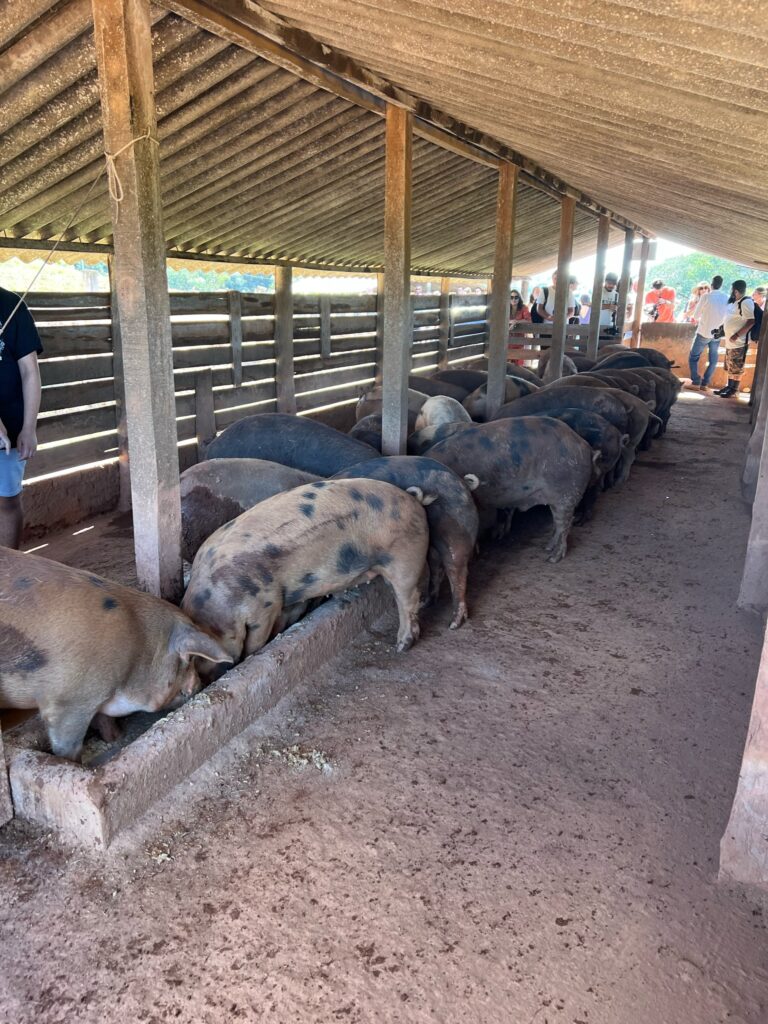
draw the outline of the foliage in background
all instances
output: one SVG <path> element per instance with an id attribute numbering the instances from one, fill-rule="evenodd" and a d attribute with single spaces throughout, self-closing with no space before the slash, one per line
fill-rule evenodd
<path id="1" fill-rule="evenodd" d="M 660 279 L 664 281 L 665 285 L 673 287 L 677 294 L 676 315 L 682 313 L 690 296 L 691 289 L 702 281 L 710 282 L 713 276 L 719 274 L 724 280 L 723 290 L 727 293 L 732 282 L 739 279 L 746 280 L 748 295 L 757 287 L 768 283 L 766 274 L 728 260 L 698 252 L 694 252 L 686 255 L 676 256 L 651 266 L 647 278 L 647 289 L 653 280 Z"/>

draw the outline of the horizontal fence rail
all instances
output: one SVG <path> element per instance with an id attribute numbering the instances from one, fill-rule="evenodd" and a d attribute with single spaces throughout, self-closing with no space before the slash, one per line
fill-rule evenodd
<path id="1" fill-rule="evenodd" d="M 196 461 L 201 431 L 217 432 L 244 416 L 277 410 L 274 295 L 233 292 L 170 293 L 177 432 L 184 467 Z M 107 293 L 32 293 L 26 299 L 45 347 L 40 363 L 43 392 L 38 430 L 39 452 L 29 468 L 27 482 L 116 461 L 120 455 L 113 327 L 110 297 Z M 375 295 L 295 295 L 293 301 L 293 345 L 295 390 L 298 414 L 319 414 L 356 401 L 363 389 L 381 377 L 381 317 Z M 487 297 L 451 295 L 446 309 L 439 295 L 413 295 L 412 300 L 413 326 L 412 373 L 429 374 L 439 367 L 460 366 L 483 357 L 487 338 Z"/>

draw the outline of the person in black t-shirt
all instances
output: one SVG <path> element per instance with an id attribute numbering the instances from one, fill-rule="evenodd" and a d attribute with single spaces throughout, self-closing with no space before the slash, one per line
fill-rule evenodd
<path id="1" fill-rule="evenodd" d="M 43 351 L 40 339 L 30 312 L 23 303 L 17 307 L 19 296 L 0 287 L 0 545 L 17 549 L 21 539 L 23 520 L 21 496 L 23 476 L 27 460 L 33 457 L 37 449 L 36 426 L 41 394 L 41 386 L 37 355 Z"/>

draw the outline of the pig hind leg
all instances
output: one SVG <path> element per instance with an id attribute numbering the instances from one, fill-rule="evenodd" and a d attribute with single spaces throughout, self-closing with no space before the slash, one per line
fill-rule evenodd
<path id="1" fill-rule="evenodd" d="M 444 557 L 445 570 L 449 580 L 453 601 L 453 617 L 450 624 L 450 629 L 458 629 L 468 618 L 466 599 L 466 592 L 468 568 L 467 559 L 461 565 L 448 553 Z"/>
<path id="2" fill-rule="evenodd" d="M 554 531 L 551 539 L 545 549 L 549 556 L 548 560 L 554 563 L 563 559 L 566 555 L 568 535 L 573 521 L 574 506 L 572 503 L 564 504 L 550 505 L 554 524 Z"/>
<path id="3" fill-rule="evenodd" d="M 94 714 L 93 707 L 85 708 L 70 705 L 63 707 L 53 705 L 41 710 L 41 716 L 47 729 L 52 751 L 55 755 L 75 761 L 80 759 L 83 741 Z"/>
<path id="4" fill-rule="evenodd" d="M 431 544 L 428 553 L 429 582 L 429 586 L 426 603 L 435 603 L 438 599 L 442 583 L 445 575 L 443 567 L 443 561 L 438 550 Z"/>
<path id="5" fill-rule="evenodd" d="M 407 550 L 379 571 L 393 589 L 399 616 L 399 626 L 397 640 L 397 651 L 402 652 L 408 650 L 420 635 L 418 612 L 420 601 L 420 588 L 419 584 L 424 564 L 413 558 L 413 551 Z"/>

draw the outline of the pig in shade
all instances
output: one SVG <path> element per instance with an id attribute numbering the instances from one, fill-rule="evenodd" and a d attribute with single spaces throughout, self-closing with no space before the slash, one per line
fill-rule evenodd
<path id="1" fill-rule="evenodd" d="M 206 458 L 255 458 L 268 460 L 321 477 L 329 476 L 348 465 L 381 455 L 377 450 L 323 423 L 303 417 L 277 413 L 265 413 L 243 418 L 225 429 L 206 449 Z"/>
<path id="2" fill-rule="evenodd" d="M 576 509 L 590 483 L 598 454 L 566 424 L 552 418 L 531 416 L 471 426 L 434 446 L 429 457 L 448 466 L 460 475 L 475 474 L 480 482 L 473 495 L 481 509 L 526 510 L 538 505 L 549 505 L 554 523 L 554 533 L 547 547 L 550 561 L 557 562 L 565 556 L 568 536 Z"/>

